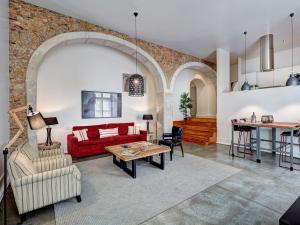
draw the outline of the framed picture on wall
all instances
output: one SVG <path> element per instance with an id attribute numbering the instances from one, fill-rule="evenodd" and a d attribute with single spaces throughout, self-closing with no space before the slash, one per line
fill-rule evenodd
<path id="1" fill-rule="evenodd" d="M 82 114 L 82 118 L 84 119 L 97 118 L 117 118 L 122 116 L 122 94 L 120 93 L 109 92 L 89 91 L 82 91 L 81 94 Z"/>

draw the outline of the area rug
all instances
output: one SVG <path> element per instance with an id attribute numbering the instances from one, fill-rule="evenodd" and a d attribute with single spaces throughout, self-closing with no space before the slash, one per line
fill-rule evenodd
<path id="1" fill-rule="evenodd" d="M 85 161 L 77 164 L 82 176 L 82 202 L 77 204 L 76 199 L 72 199 L 56 204 L 55 205 L 55 211 L 56 225 L 133 225 L 141 223 L 187 199 L 209 187 L 238 172 L 238 169 L 189 154 L 185 154 L 184 158 L 176 154 L 171 162 L 167 156 L 165 170 L 161 170 L 148 164 L 146 161 L 137 161 L 137 178 L 133 179 L 118 167 L 113 164 L 112 157 L 101 158 L 89 161 Z"/>

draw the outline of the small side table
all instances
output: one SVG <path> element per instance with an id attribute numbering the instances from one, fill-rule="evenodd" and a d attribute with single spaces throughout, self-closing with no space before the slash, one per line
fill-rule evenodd
<path id="1" fill-rule="evenodd" d="M 48 150 L 57 149 L 61 147 L 61 142 L 55 141 L 54 140 L 52 145 L 47 145 L 44 143 L 39 143 L 38 146 L 38 150 L 42 151 L 44 150 Z"/>

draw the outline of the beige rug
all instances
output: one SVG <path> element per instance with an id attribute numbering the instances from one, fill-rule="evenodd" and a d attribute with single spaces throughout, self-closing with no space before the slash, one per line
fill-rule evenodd
<path id="1" fill-rule="evenodd" d="M 137 166 L 137 178 L 133 179 L 123 171 L 112 163 L 112 157 L 108 157 L 84 162 L 77 164 L 82 174 L 82 202 L 78 204 L 74 198 L 55 205 L 56 225 L 132 225 L 139 224 L 169 208 L 185 200 L 228 177 L 240 171 L 235 168 L 198 157 L 186 154 L 184 158 L 176 154 L 171 163 L 166 156 L 166 166 L 165 170 L 161 170 L 143 161 L 138 161 Z"/>

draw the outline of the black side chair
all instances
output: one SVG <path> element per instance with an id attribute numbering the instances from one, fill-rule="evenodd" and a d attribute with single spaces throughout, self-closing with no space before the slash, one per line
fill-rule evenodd
<path id="1" fill-rule="evenodd" d="M 159 140 L 159 145 L 165 145 L 171 148 L 170 157 L 171 162 L 172 160 L 172 158 L 174 147 L 180 146 L 181 148 L 182 153 L 182 157 L 184 157 L 184 153 L 182 143 L 182 139 L 183 129 L 184 128 L 180 127 L 173 126 L 172 129 L 172 133 L 164 133 L 163 136 L 163 140 Z"/>

